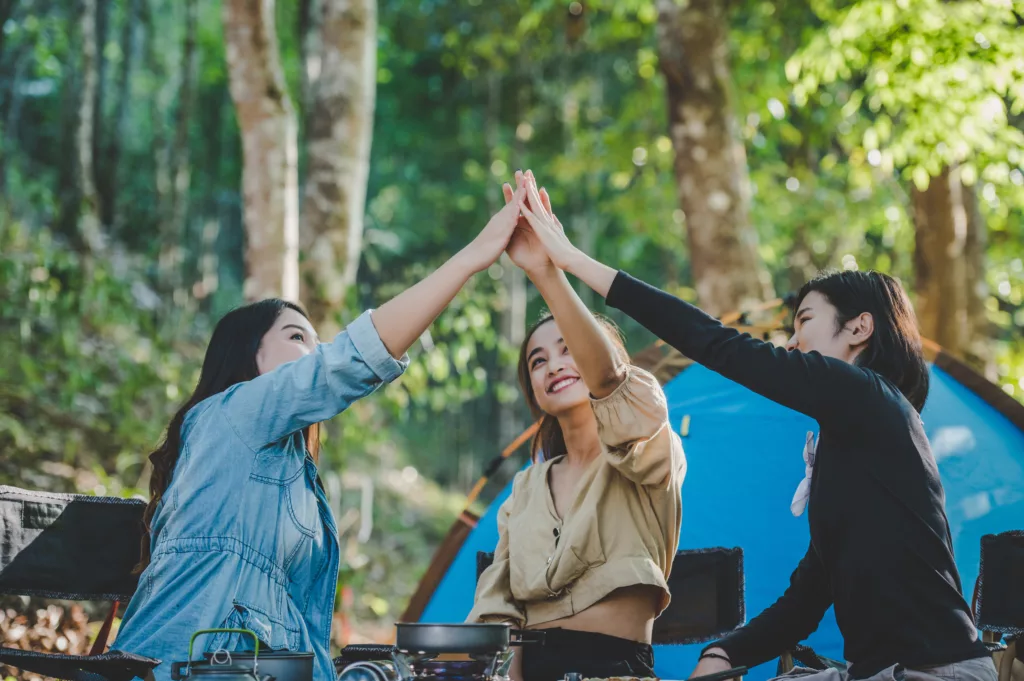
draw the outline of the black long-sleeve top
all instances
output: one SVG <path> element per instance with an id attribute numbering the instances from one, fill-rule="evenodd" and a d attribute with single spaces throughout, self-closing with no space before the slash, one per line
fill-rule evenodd
<path id="1" fill-rule="evenodd" d="M 944 505 L 944 491 L 919 414 L 891 382 L 873 371 L 813 352 L 788 351 L 728 328 L 699 309 L 619 271 L 607 295 L 607 304 L 624 312 L 691 359 L 769 399 L 816 419 L 820 429 L 808 507 L 811 544 L 791 577 L 790 586 L 777 601 L 749 623 L 716 643 L 728 653 L 733 664 L 751 667 L 780 655 L 814 632 L 828 607 L 833 603 L 852 677 L 862 679 L 897 663 L 914 668 L 950 663 L 987 655 L 962 592 Z"/>

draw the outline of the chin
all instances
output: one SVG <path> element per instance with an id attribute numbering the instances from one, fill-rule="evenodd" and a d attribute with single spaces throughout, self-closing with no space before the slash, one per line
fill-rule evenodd
<path id="1" fill-rule="evenodd" d="M 573 410 L 583 405 L 589 405 L 589 392 L 581 380 L 580 382 L 558 393 L 545 396 L 544 404 L 540 405 L 544 411 L 556 417 L 562 414 Z"/>

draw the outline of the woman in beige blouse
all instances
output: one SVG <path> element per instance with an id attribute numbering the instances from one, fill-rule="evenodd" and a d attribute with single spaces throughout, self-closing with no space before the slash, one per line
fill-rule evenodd
<path id="1" fill-rule="evenodd" d="M 525 398 L 542 425 L 533 444 L 534 464 L 516 476 L 511 495 L 499 511 L 499 540 L 493 564 L 481 575 L 469 621 L 511 623 L 514 627 L 547 630 L 545 646 L 527 648 L 513 665 L 512 676 L 521 681 L 554 681 L 573 671 L 588 677 L 653 676 L 653 652 L 650 646 L 653 622 L 669 603 L 667 580 L 677 547 L 681 516 L 680 488 L 687 468 L 680 440 L 669 425 L 665 395 L 653 375 L 630 365 L 620 337 L 610 323 L 596 318 L 583 304 L 560 269 L 554 267 L 528 227 L 516 230 L 507 252 L 533 281 L 553 313 L 531 329 L 520 351 L 519 376 Z M 532 179 L 517 172 L 517 183 L 526 187 L 532 210 L 551 211 L 546 192 L 537 189 Z M 505 184 L 506 199 L 512 196 L 512 188 Z"/>

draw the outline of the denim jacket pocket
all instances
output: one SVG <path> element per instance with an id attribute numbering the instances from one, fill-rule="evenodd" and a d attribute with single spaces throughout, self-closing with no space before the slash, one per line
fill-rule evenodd
<path id="1" fill-rule="evenodd" d="M 316 534 L 319 521 L 319 513 L 315 494 L 306 474 L 306 461 L 301 452 L 290 448 L 286 453 L 269 451 L 261 452 L 254 461 L 250 479 L 261 484 L 258 492 L 268 508 L 281 508 L 288 516 L 297 531 L 310 538 Z"/>
<path id="2" fill-rule="evenodd" d="M 231 612 L 218 628 L 229 629 L 245 629 L 253 632 L 259 640 L 261 649 L 297 651 L 301 646 L 301 630 L 287 625 L 269 614 L 235 600 Z M 245 650 L 252 650 L 253 644 L 251 637 L 233 633 L 220 633 L 210 639 L 206 648 L 208 652 L 222 649 L 230 651 Z"/>

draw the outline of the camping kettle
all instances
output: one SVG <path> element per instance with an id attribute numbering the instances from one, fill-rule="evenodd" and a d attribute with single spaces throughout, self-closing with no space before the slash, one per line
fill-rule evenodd
<path id="1" fill-rule="evenodd" d="M 191 680 L 206 681 L 276 681 L 274 676 L 267 674 L 261 676 L 258 669 L 259 641 L 255 633 L 249 630 L 237 629 L 208 629 L 196 631 L 190 638 L 187 661 L 171 663 L 171 678 L 175 681 Z M 252 636 L 254 643 L 252 664 L 237 664 L 233 662 L 229 651 L 222 649 L 215 651 L 206 662 L 192 659 L 193 643 L 198 636 L 211 633 L 235 633 Z"/>

